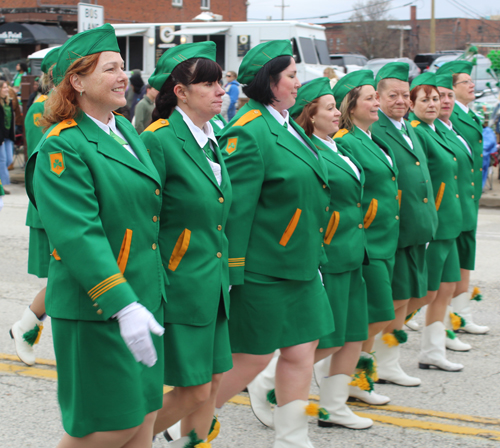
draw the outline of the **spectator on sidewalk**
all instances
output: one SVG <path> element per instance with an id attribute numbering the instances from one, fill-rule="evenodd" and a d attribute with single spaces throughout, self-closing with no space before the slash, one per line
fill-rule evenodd
<path id="1" fill-rule="evenodd" d="M 486 118 L 483 122 L 483 155 L 482 186 L 484 190 L 484 188 L 489 174 L 490 164 L 490 158 L 491 154 L 497 152 L 497 141 L 495 133 L 491 127 L 487 126 L 488 121 Z"/>
<path id="2" fill-rule="evenodd" d="M 152 113 L 155 107 L 155 99 L 158 94 L 158 90 L 148 84 L 146 86 L 146 93 L 142 99 L 140 100 L 135 109 L 134 126 L 136 130 L 140 134 L 148 127 L 152 120 Z"/>
<path id="3" fill-rule="evenodd" d="M 239 84 L 236 80 L 237 76 L 236 72 L 232 71 L 227 71 L 226 78 L 227 82 L 225 88 L 226 93 L 230 96 L 230 102 L 227 114 L 228 120 L 229 122 L 233 118 L 236 113 L 236 107 L 238 102 L 239 94 Z"/>

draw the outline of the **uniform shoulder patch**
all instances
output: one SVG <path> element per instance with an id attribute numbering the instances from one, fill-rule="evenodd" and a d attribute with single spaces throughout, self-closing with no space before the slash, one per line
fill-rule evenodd
<path id="1" fill-rule="evenodd" d="M 337 138 L 341 138 L 345 135 L 349 133 L 349 131 L 348 130 L 344 128 L 345 129 L 340 129 L 334 136 L 333 138 L 335 139 Z"/>
<path id="2" fill-rule="evenodd" d="M 417 120 L 413 120 L 412 122 L 411 120 L 411 126 L 415 128 L 416 127 L 421 123 L 421 122 Z"/>
<path id="3" fill-rule="evenodd" d="M 262 114 L 259 109 L 255 109 L 249 111 L 240 117 L 232 126 L 243 126 L 248 123 L 261 116 Z"/>
<path id="4" fill-rule="evenodd" d="M 33 115 L 33 121 L 35 126 L 40 127 L 40 120 L 42 117 L 42 113 L 37 113 Z"/>
<path id="5" fill-rule="evenodd" d="M 236 137 L 234 138 L 229 138 L 225 149 L 228 154 L 231 154 L 235 152 L 237 148 L 237 146 L 238 138 Z"/>
<path id="6" fill-rule="evenodd" d="M 78 125 L 74 119 L 69 119 L 61 122 L 54 127 L 47 136 L 46 139 L 53 136 L 59 136 L 61 131 Z"/>
<path id="7" fill-rule="evenodd" d="M 150 132 L 154 132 L 159 129 L 166 126 L 169 126 L 169 121 L 165 119 L 158 119 L 153 123 L 148 126 L 144 131 L 145 132 L 149 131 Z"/>
<path id="8" fill-rule="evenodd" d="M 47 95 L 41 95 L 33 102 L 36 103 L 40 103 L 46 101 L 48 97 Z"/>
<path id="9" fill-rule="evenodd" d="M 66 168 L 65 166 L 63 153 L 59 151 L 60 152 L 53 152 L 49 153 L 50 163 L 50 170 L 59 177 L 60 177 L 63 172 L 64 172 Z"/>

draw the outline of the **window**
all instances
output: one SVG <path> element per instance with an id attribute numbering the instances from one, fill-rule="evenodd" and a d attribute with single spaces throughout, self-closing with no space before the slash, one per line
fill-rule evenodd
<path id="1" fill-rule="evenodd" d="M 299 37 L 299 41 L 301 48 L 303 57 L 305 63 L 310 64 L 318 64 L 318 62 L 314 44 L 311 38 Z"/>
<path id="2" fill-rule="evenodd" d="M 172 6 L 181 7 L 183 6 L 183 0 L 172 0 Z"/>
<path id="3" fill-rule="evenodd" d="M 314 41 L 318 58 L 320 62 L 320 64 L 325 65 L 329 65 L 331 64 L 329 55 L 326 40 L 314 39 Z"/>
<path id="4" fill-rule="evenodd" d="M 121 56 L 123 58 L 126 71 L 130 71 L 136 69 L 143 70 L 143 36 L 122 36 L 117 38 Z"/>
<path id="5" fill-rule="evenodd" d="M 201 0 L 201 9 L 204 10 L 209 10 L 210 8 L 210 0 Z"/>

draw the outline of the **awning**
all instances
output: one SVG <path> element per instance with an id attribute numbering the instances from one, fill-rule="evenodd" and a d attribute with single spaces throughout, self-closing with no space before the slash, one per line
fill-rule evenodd
<path id="1" fill-rule="evenodd" d="M 115 29 L 115 33 L 117 37 L 121 37 L 137 35 L 143 34 L 148 31 L 148 28 L 131 28 L 129 29 Z"/>
<path id="2" fill-rule="evenodd" d="M 210 35 L 220 34 L 230 29 L 227 27 L 221 28 L 209 27 L 204 28 L 185 28 L 168 34 L 170 35 L 181 36 L 179 35 L 187 36 Z"/>
<path id="3" fill-rule="evenodd" d="M 0 44 L 8 45 L 25 44 L 35 44 L 62 45 L 69 37 L 63 29 L 55 26 L 47 26 L 38 24 L 12 23 L 6 23 L 0 26 Z"/>

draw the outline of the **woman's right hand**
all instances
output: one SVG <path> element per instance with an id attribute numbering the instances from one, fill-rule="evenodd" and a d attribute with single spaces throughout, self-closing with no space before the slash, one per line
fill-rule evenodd
<path id="1" fill-rule="evenodd" d="M 120 333 L 126 344 L 132 353 L 136 361 L 140 362 L 151 368 L 157 362 L 157 355 L 150 332 L 158 336 L 162 336 L 164 332 L 164 328 L 156 321 L 152 313 L 139 303 L 135 302 L 125 307 L 113 316 L 117 318 L 120 328 Z"/>

